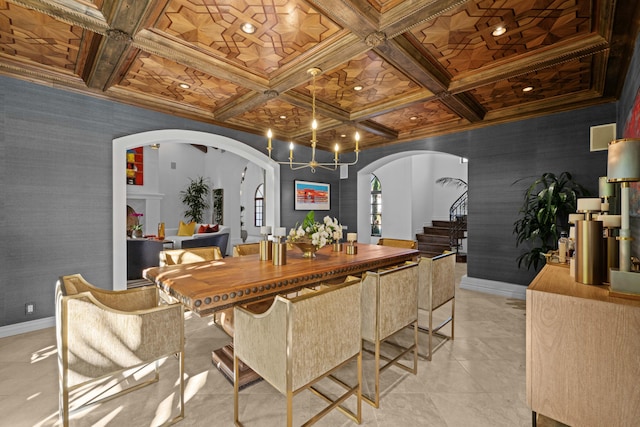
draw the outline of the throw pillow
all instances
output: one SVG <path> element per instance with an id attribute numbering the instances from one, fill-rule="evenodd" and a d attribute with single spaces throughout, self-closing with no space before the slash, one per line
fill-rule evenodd
<path id="1" fill-rule="evenodd" d="M 196 223 L 195 222 L 191 222 L 187 224 L 182 221 L 181 220 L 178 229 L 178 236 L 191 236 L 194 234 L 195 230 Z"/>
<path id="2" fill-rule="evenodd" d="M 208 231 L 209 233 L 214 232 L 218 232 L 219 230 L 219 226 L 220 225 L 216 224 L 212 226 L 210 226 L 208 227 Z"/>
<path id="3" fill-rule="evenodd" d="M 207 233 L 208 227 L 207 223 L 206 224 L 200 225 L 198 229 L 198 234 Z"/>

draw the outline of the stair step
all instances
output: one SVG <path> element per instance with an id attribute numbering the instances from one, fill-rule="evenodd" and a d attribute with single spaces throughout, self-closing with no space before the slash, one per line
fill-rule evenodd
<path id="1" fill-rule="evenodd" d="M 437 227 L 447 228 L 448 229 L 450 227 L 451 221 L 437 220 L 432 220 L 432 226 Z"/>
<path id="2" fill-rule="evenodd" d="M 420 233 L 422 234 L 416 234 L 416 239 L 420 244 L 420 242 L 425 243 L 440 243 L 449 244 L 449 238 L 448 234 L 446 235 L 438 235 L 426 234 Z"/>
<path id="3" fill-rule="evenodd" d="M 445 227 L 423 226 L 423 234 L 438 235 L 444 235 L 448 236 L 449 234 L 449 229 L 450 228 L 446 227 Z"/>
<path id="4" fill-rule="evenodd" d="M 421 251 L 433 252 L 437 252 L 441 253 L 446 250 L 451 250 L 451 246 L 448 243 L 444 244 L 422 243 L 418 243 L 418 250 Z"/>

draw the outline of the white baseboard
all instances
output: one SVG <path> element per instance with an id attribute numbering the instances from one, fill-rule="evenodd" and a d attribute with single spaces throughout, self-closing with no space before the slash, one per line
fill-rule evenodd
<path id="1" fill-rule="evenodd" d="M 0 327 L 0 338 L 8 337 L 47 328 L 55 327 L 55 317 L 49 317 L 15 324 Z"/>
<path id="2" fill-rule="evenodd" d="M 526 299 L 526 286 L 517 285 L 515 284 L 490 280 L 471 277 L 464 275 L 461 280 L 460 288 L 475 291 L 497 295 L 509 298 L 524 300 Z"/>

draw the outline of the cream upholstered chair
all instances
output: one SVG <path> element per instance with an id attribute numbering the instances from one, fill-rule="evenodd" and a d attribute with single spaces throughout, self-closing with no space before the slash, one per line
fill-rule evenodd
<path id="1" fill-rule="evenodd" d="M 173 355 L 178 355 L 179 379 L 179 413 L 169 422 L 173 423 L 184 418 L 184 323 L 182 304 L 160 305 L 157 290 L 152 286 L 142 287 L 124 291 L 109 291 L 92 286 L 79 274 L 60 277 L 56 287 L 56 327 L 59 375 L 59 416 L 64 427 L 69 425 L 71 394 L 79 390 L 73 400 L 77 402 L 75 410 L 112 398 L 158 381 L 158 360 Z M 137 374 L 155 361 L 155 376 L 150 380 L 139 383 L 116 393 L 102 397 L 108 390 L 93 397 L 87 402 L 83 402 L 91 393 L 84 388 L 91 383 L 99 385 L 101 380 L 122 375 L 118 382 L 130 379 L 132 375 L 124 372 L 135 369 Z"/>
<path id="2" fill-rule="evenodd" d="M 235 257 L 248 255 L 259 254 L 260 248 L 260 243 L 256 242 L 257 243 L 253 243 L 239 244 L 235 245 L 233 249 L 233 256 Z"/>
<path id="3" fill-rule="evenodd" d="M 378 241 L 378 245 L 391 246 L 396 247 L 413 249 L 417 249 L 417 242 L 413 240 L 409 240 L 389 238 L 380 238 Z"/>
<path id="4" fill-rule="evenodd" d="M 182 249 L 165 250 L 160 252 L 160 256 L 159 263 L 161 267 L 165 266 L 194 263 L 199 262 L 217 260 L 222 260 L 223 258 L 220 248 L 216 246 L 211 246 L 207 247 L 201 247 Z"/>
<path id="5" fill-rule="evenodd" d="M 447 252 L 432 258 L 422 257 L 419 262 L 419 278 L 418 309 L 425 310 L 428 314 L 428 327 L 420 327 L 419 329 L 428 334 L 428 350 L 427 359 L 431 361 L 433 352 L 450 339 L 454 340 L 455 307 L 455 277 L 456 255 L 454 252 Z M 433 325 L 433 314 L 435 310 L 443 306 L 451 300 L 451 312 L 448 318 L 435 327 Z M 451 323 L 451 331 L 450 336 L 440 332 L 441 328 L 449 323 Z M 433 346 L 433 336 L 435 335 L 443 339 L 437 346 Z"/>
<path id="6" fill-rule="evenodd" d="M 318 291 L 308 290 L 291 299 L 277 295 L 269 311 L 258 315 L 240 307 L 235 307 L 234 371 L 236 376 L 234 388 L 234 422 L 241 427 L 239 419 L 239 398 L 238 375 L 240 362 L 247 364 L 287 398 L 287 426 L 291 426 L 293 418 L 293 397 L 306 388 L 331 403 L 308 421 L 308 425 L 313 423 L 330 411 L 337 408 L 359 424 L 361 420 L 361 367 L 362 361 L 360 319 L 361 282 L 358 278 L 338 285 L 325 287 Z M 346 393 L 333 401 L 314 386 L 321 380 L 353 360 L 357 360 L 357 384 L 352 386 L 335 381 L 346 388 Z M 341 406 L 342 401 L 354 395 L 357 400 L 355 413 Z"/>
<path id="7" fill-rule="evenodd" d="M 417 342 L 418 338 L 417 322 L 418 318 L 417 300 L 418 296 L 418 264 L 414 262 L 408 262 L 399 266 L 374 272 L 366 272 L 362 278 L 362 340 L 374 344 L 375 366 L 375 394 L 372 398 L 363 394 L 363 399 L 375 407 L 379 407 L 380 395 L 380 373 L 393 365 L 415 374 L 417 373 L 418 350 Z M 393 359 L 381 355 L 381 344 L 411 324 L 414 328 L 413 344 L 405 348 Z M 413 351 L 413 368 L 399 362 L 403 357 Z M 381 366 L 380 359 L 386 360 L 386 364 Z"/>

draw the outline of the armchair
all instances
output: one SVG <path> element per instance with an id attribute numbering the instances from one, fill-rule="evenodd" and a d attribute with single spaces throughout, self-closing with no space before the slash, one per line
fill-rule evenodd
<path id="1" fill-rule="evenodd" d="M 378 245 L 390 246 L 395 247 L 414 249 L 417 249 L 417 242 L 413 240 L 409 240 L 389 238 L 380 238 L 378 241 Z"/>
<path id="2" fill-rule="evenodd" d="M 363 394 L 362 399 L 378 409 L 380 398 L 380 373 L 394 365 L 414 374 L 417 374 L 418 348 L 418 331 L 417 327 L 418 313 L 417 303 L 418 293 L 417 285 L 418 279 L 418 263 L 408 262 L 400 266 L 375 272 L 366 272 L 362 279 L 362 340 L 374 344 L 375 366 L 375 395 L 370 397 Z M 403 329 L 410 325 L 414 326 L 413 344 L 401 349 L 400 353 L 394 359 L 381 355 L 381 344 Z M 400 363 L 400 359 L 410 352 L 413 352 L 413 367 Z M 386 360 L 386 364 L 381 366 L 381 359 Z"/>
<path id="3" fill-rule="evenodd" d="M 74 397 L 78 409 L 120 396 L 159 380 L 158 360 L 177 353 L 179 372 L 179 413 L 169 422 L 173 423 L 184 418 L 184 325 L 183 308 L 181 304 L 158 306 L 159 300 L 156 288 L 151 286 L 136 288 L 125 291 L 107 291 L 91 285 L 79 274 L 60 277 L 56 286 L 56 330 L 59 376 L 59 416 L 63 426 L 69 426 L 71 394 L 77 390 L 79 395 Z M 135 368 L 137 373 L 155 362 L 155 378 L 105 396 L 113 386 L 84 402 L 79 401 L 90 396 L 84 386 L 92 383 L 97 384 L 107 378 L 120 376 L 118 383 L 129 380 L 133 374 L 124 372 Z"/>
<path id="4" fill-rule="evenodd" d="M 234 246 L 233 251 L 233 256 L 235 257 L 255 254 L 259 254 L 260 248 L 260 242 L 255 242 L 257 243 L 252 243 L 238 244 Z"/>
<path id="5" fill-rule="evenodd" d="M 336 408 L 359 424 L 361 420 L 361 368 L 362 362 L 360 320 L 360 306 L 361 286 L 359 278 L 339 285 L 326 287 L 321 290 L 304 292 L 292 298 L 277 296 L 271 308 L 263 314 L 256 314 L 237 306 L 234 310 L 235 323 L 234 386 L 234 422 L 241 427 L 239 419 L 239 361 L 247 364 L 287 398 L 287 426 L 291 426 L 293 417 L 293 397 L 303 390 L 307 389 L 331 403 L 309 421 L 309 425 Z M 357 385 L 351 386 L 335 381 L 346 388 L 346 392 L 336 400 L 332 400 L 315 387 L 316 383 L 353 360 L 357 360 Z M 356 396 L 357 405 L 356 414 L 339 405 L 351 396 Z"/>
<path id="6" fill-rule="evenodd" d="M 418 327 L 421 331 L 428 334 L 428 352 L 427 359 L 432 361 L 432 354 L 436 350 L 448 340 L 454 338 L 455 306 L 455 276 L 456 254 L 453 252 L 448 252 L 432 258 L 422 257 L 419 262 L 419 275 L 418 308 L 427 311 L 428 315 L 428 328 Z M 433 314 L 435 310 L 443 306 L 451 300 L 451 312 L 448 318 L 441 323 L 437 327 L 433 328 Z M 446 325 L 451 322 L 451 332 L 449 336 L 439 331 Z M 437 346 L 433 347 L 433 337 L 434 335 L 443 339 Z"/>
<path id="7" fill-rule="evenodd" d="M 159 259 L 159 266 L 166 266 L 184 264 L 207 261 L 218 260 L 224 259 L 219 247 L 215 246 L 209 247 L 202 247 L 183 249 L 164 250 L 160 252 Z"/>

